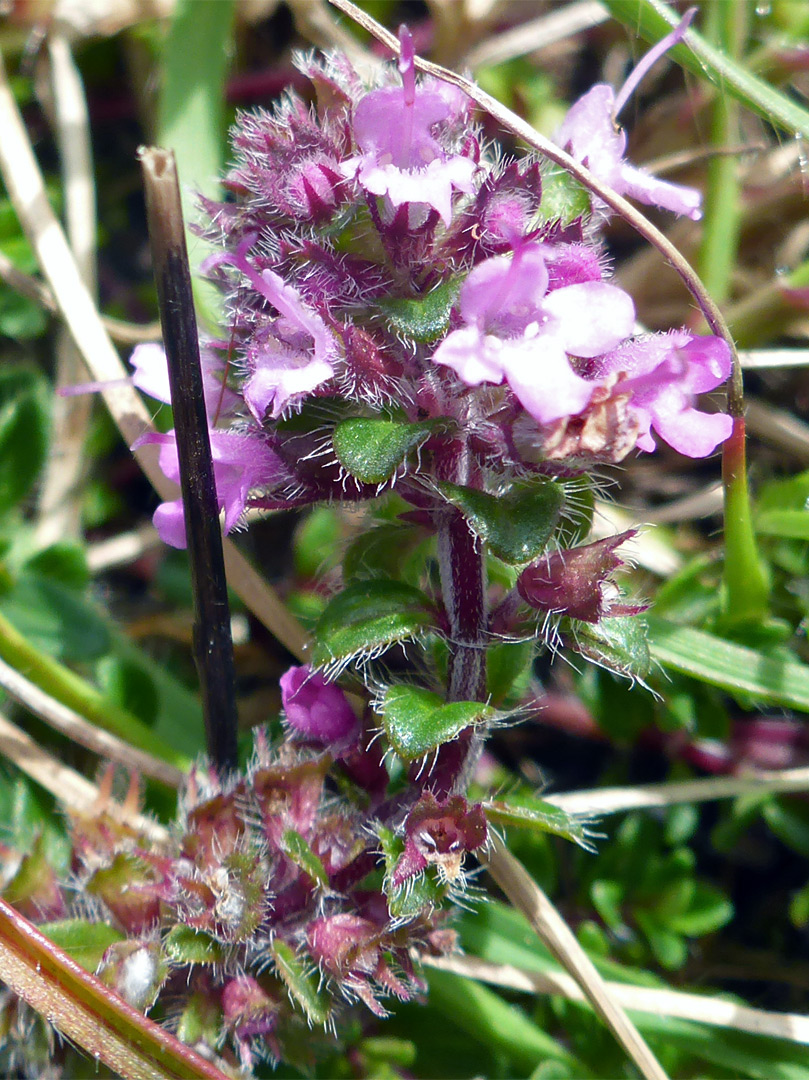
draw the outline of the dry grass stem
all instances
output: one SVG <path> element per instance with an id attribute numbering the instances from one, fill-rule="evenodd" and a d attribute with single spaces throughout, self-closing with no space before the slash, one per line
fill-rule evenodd
<path id="1" fill-rule="evenodd" d="M 670 990 L 607 982 L 606 986 L 614 999 L 627 1009 L 660 1016 L 685 1019 L 805 1044 L 810 1042 L 810 1020 L 804 1016 L 767 1011 L 744 1006 L 718 998 Z M 539 972 L 504 964 L 498 964 L 470 956 L 434 957 L 420 954 L 418 960 L 423 965 L 509 989 L 538 994 L 554 994 L 578 1001 L 586 999 L 573 977 L 560 972 Z"/>
<path id="2" fill-rule="evenodd" d="M 759 399 L 752 399 L 748 397 L 746 404 L 747 431 L 801 462 L 806 464 L 810 447 L 810 431 L 807 424 L 785 410 L 769 404 Z"/>
<path id="3" fill-rule="evenodd" d="M 51 793 L 65 809 L 79 813 L 87 813 L 102 808 L 113 817 L 147 836 L 153 843 L 162 844 L 167 842 L 168 832 L 162 825 L 138 813 L 133 813 L 113 801 L 104 800 L 98 787 L 74 770 L 40 747 L 23 731 L 0 713 L 0 753 L 43 788 Z"/>
<path id="4" fill-rule="evenodd" d="M 572 814 L 589 813 L 604 815 L 639 809 L 661 808 L 678 804 L 718 800 L 756 794 L 806 792 L 810 783 L 810 768 L 795 768 L 748 776 L 734 777 L 715 777 L 690 781 L 601 789 L 544 796 L 544 800 Z"/>
<path id="5" fill-rule="evenodd" d="M 555 907 L 517 859 L 510 853 L 496 835 L 482 861 L 514 907 L 525 915 L 540 939 L 552 955 L 573 978 L 585 997 L 647 1080 L 667 1080 L 666 1074 L 646 1043 L 602 978 Z"/>
<path id="6" fill-rule="evenodd" d="M 52 314 L 58 314 L 58 307 L 49 287 L 33 276 L 18 269 L 6 254 L 0 250 L 0 279 L 14 291 L 37 304 Z M 101 314 L 101 320 L 110 337 L 121 344 L 132 345 L 159 340 L 161 332 L 159 322 L 139 324 L 107 316 Z"/>
<path id="7" fill-rule="evenodd" d="M 96 204 L 89 115 L 82 81 L 67 39 L 62 32 L 56 31 L 48 37 L 47 50 L 50 67 L 55 133 L 60 158 L 67 234 L 79 273 L 91 296 L 96 295 Z M 58 397 L 53 398 L 50 449 L 38 496 L 37 542 L 44 547 L 66 537 L 78 537 L 81 532 L 81 507 L 86 468 L 84 449 L 92 406 L 91 397 Z M 66 328 L 61 325 L 56 336 L 56 383 L 59 388 L 77 383 L 84 369 L 80 353 Z"/>
<path id="8" fill-rule="evenodd" d="M 179 788 L 185 780 L 184 772 L 144 751 L 134 747 L 116 736 L 99 728 L 43 691 L 0 658 L 0 686 L 19 703 L 64 735 L 95 753 L 103 757 L 152 777 L 174 788 Z"/>
<path id="9" fill-rule="evenodd" d="M 761 350 L 741 350 L 740 355 L 741 362 L 744 369 L 755 369 L 801 367 L 807 367 L 810 357 L 806 349 L 765 349 Z"/>
<path id="10" fill-rule="evenodd" d="M 487 37 L 468 51 L 461 60 L 461 66 L 472 70 L 495 65 L 535 52 L 587 30 L 591 29 L 608 20 L 610 14 L 599 0 L 576 0 L 537 18 L 524 22 L 501 33 Z"/>

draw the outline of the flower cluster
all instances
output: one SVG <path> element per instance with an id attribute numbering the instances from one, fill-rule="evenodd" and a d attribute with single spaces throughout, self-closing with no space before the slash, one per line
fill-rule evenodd
<path id="1" fill-rule="evenodd" d="M 40 844 L 20 862 L 10 888 L 19 911 L 38 922 L 71 916 L 77 941 L 92 921 L 109 927 L 96 969 L 97 976 L 137 1009 L 150 1010 L 157 1001 L 184 1001 L 176 1025 L 186 1039 L 202 1012 L 220 1018 L 212 1029 L 196 1030 L 197 1049 L 249 1070 L 256 1060 L 286 1056 L 314 1023 L 322 1034 L 307 1033 L 301 1066 L 310 1066 L 326 1051 L 339 1014 L 357 1001 L 379 1018 L 386 1015 L 385 998 L 408 1000 L 426 988 L 414 969 L 410 949 L 445 954 L 456 942 L 440 905 L 460 874 L 465 855 L 487 842 L 484 814 L 460 796 L 442 800 L 413 790 L 396 799 L 384 799 L 389 778 L 363 718 L 357 718 L 343 693 L 306 668 L 292 668 L 281 682 L 288 731 L 271 746 L 263 732 L 257 735 L 254 756 L 245 774 L 223 783 L 205 767 L 192 772 L 183 798 L 179 824 L 169 840 L 159 845 L 103 812 L 72 817 L 73 887 L 63 888 L 45 862 Z M 336 798 L 337 781 L 345 794 Z"/>
<path id="2" fill-rule="evenodd" d="M 75 872 L 83 894 L 119 935 L 101 957 L 98 974 L 139 1009 L 183 991 L 181 1033 L 249 1068 L 256 1054 L 289 1058 L 305 1024 L 332 1029 L 344 1003 L 359 1002 L 380 1017 L 386 996 L 406 1000 L 422 990 L 410 951 L 453 948 L 442 904 L 465 886 L 465 859 L 489 840 L 485 806 L 467 801 L 467 789 L 488 727 L 521 704 L 519 675 L 505 688 L 488 678 L 487 651 L 554 633 L 592 660 L 642 679 L 645 642 L 628 629 L 643 606 L 625 601 L 612 577 L 623 563 L 616 550 L 629 534 L 587 543 L 590 476 L 594 467 L 656 448 L 655 436 L 693 458 L 707 455 L 730 434 L 730 418 L 698 410 L 696 398 L 728 378 L 731 357 L 724 341 L 679 330 L 635 337 L 633 300 L 610 280 L 593 228 L 603 214 L 544 217 L 542 162 L 491 160 L 462 93 L 437 79 L 416 80 L 413 41 L 403 28 L 399 64 L 369 90 L 344 57 L 300 61 L 315 90 L 311 106 L 292 94 L 272 111 L 241 115 L 234 130 L 229 202 L 205 202 L 204 235 L 218 247 L 205 271 L 223 290 L 229 332 L 201 350 L 218 503 L 229 532 L 250 507 L 282 509 L 373 500 L 396 489 L 388 510 L 345 555 L 340 589 L 322 605 L 306 666 L 293 668 L 280 680 L 285 724 L 274 741 L 260 733 L 248 772 L 222 781 L 202 769 L 191 777 L 178 830 L 162 851 L 106 820 L 75 823 Z M 598 87 L 570 111 L 558 137 L 573 153 L 619 189 L 680 212 L 697 212 L 693 194 L 636 173 L 624 160 L 624 140 L 613 130 L 615 99 Z M 158 400 L 169 401 L 165 357 L 155 346 L 140 347 L 133 357 L 136 385 Z M 23 899 L 41 917 L 59 917 L 68 909 L 57 883 L 42 877 Z M 159 507 L 154 521 L 167 543 L 185 546 L 182 505 L 173 501 Z M 352 670 L 376 690 L 372 707 L 350 700 L 334 679 Z M 152 434 L 166 476 L 179 478 L 175 434 Z M 427 555 L 415 569 L 404 556 L 418 545 Z M 199 1019 L 208 1009 L 218 1018 L 208 1031 Z M 500 572 L 488 581 L 488 560 L 499 560 Z M 397 664 L 372 664 L 401 650 Z"/>
<path id="3" fill-rule="evenodd" d="M 606 279 L 603 258 L 581 221 L 544 220 L 540 208 L 542 172 L 534 160 L 508 164 L 489 160 L 462 92 L 433 78 L 416 83 L 412 39 L 403 27 L 398 72 L 369 92 L 343 58 L 302 62 L 317 91 L 314 108 L 291 96 L 274 111 L 241 115 L 234 131 L 235 165 L 226 181 L 236 201 L 204 206 L 211 221 L 205 232 L 222 250 L 209 261 L 208 272 L 227 292 L 231 350 L 226 363 L 221 345 L 211 344 L 204 357 L 217 484 L 227 532 L 236 525 L 247 506 L 288 507 L 335 499 L 364 499 L 379 490 L 331 450 L 329 425 L 351 416 L 391 415 L 406 423 L 436 421 L 418 460 L 407 458 L 384 479 L 422 510 L 435 480 L 457 474 L 461 440 L 481 490 L 501 490 L 511 477 L 530 472 L 557 475 L 656 447 L 651 431 L 686 455 L 704 457 L 729 435 L 730 418 L 697 410 L 694 398 L 728 378 L 731 360 L 724 341 L 680 331 L 633 338 L 634 306 L 628 295 Z M 697 213 L 697 194 L 635 171 L 624 159 L 624 137 L 615 130 L 613 92 L 600 85 L 572 107 L 557 136 L 562 144 L 616 189 L 682 213 Z M 184 543 L 178 504 L 168 504 L 155 517 L 162 536 L 175 546 Z M 176 455 L 172 436 L 158 436 L 165 473 L 176 479 Z M 151 375 L 137 385 L 166 401 L 164 380 Z M 157 358 L 146 346 L 133 357 L 140 373 Z"/>

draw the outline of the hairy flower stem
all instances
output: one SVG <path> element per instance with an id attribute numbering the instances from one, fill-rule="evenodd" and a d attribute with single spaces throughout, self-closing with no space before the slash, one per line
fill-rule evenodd
<path id="1" fill-rule="evenodd" d="M 462 514 L 454 508 L 442 512 L 438 522 L 437 539 L 442 593 L 448 620 L 448 653 L 447 702 L 486 700 L 486 579 L 484 553 L 481 545 L 472 534 Z M 428 778 L 428 786 L 439 797 L 466 790 L 469 774 L 477 759 L 481 743 L 473 728 L 467 728 L 454 740 L 442 746 Z"/>
<path id="2" fill-rule="evenodd" d="M 486 700 L 486 658 L 485 647 L 486 625 L 485 572 L 483 551 L 460 511 L 453 508 L 443 512 L 439 521 L 437 539 L 443 599 L 449 624 L 448 701 Z"/>

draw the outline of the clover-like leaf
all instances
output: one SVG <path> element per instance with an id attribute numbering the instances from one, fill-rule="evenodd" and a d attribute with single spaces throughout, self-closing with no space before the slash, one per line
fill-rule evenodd
<path id="1" fill-rule="evenodd" d="M 543 552 L 558 523 L 565 496 L 562 486 L 549 479 L 541 478 L 514 484 L 508 492 L 497 496 L 472 488 L 443 482 L 439 486 L 444 497 L 461 511 L 473 531 L 488 544 L 493 554 L 505 562 L 515 566 L 529 563 Z"/>
<path id="2" fill-rule="evenodd" d="M 423 687 L 408 685 L 394 685 L 387 688 L 379 706 L 383 719 L 383 727 L 391 745 L 399 757 L 405 761 L 413 761 L 455 737 L 470 725 L 482 722 L 494 716 L 494 710 L 480 702 L 459 702 L 445 703 L 441 696 Z"/>
<path id="3" fill-rule="evenodd" d="M 363 483 L 380 484 L 389 480 L 403 464 L 408 454 L 426 441 L 436 427 L 435 422 L 412 423 L 384 418 L 353 417 L 336 424 L 333 435 L 333 445 L 337 458 L 353 477 Z"/>
<path id="4" fill-rule="evenodd" d="M 313 665 L 317 667 L 332 665 L 348 658 L 377 650 L 395 642 L 418 636 L 433 627 L 434 621 L 428 598 L 418 589 L 390 580 L 357 581 L 340 593 L 327 605 L 316 626 L 311 656 Z"/>
<path id="5" fill-rule="evenodd" d="M 412 298 L 393 298 L 380 301 L 379 305 L 387 319 L 390 326 L 394 331 L 419 343 L 431 343 L 441 337 L 448 330 L 451 311 L 457 297 L 461 283 L 459 279 L 451 279 L 439 285 L 423 296 Z"/>

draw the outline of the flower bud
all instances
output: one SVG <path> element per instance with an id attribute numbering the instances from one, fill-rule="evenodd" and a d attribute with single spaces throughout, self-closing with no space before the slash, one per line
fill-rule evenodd
<path id="1" fill-rule="evenodd" d="M 644 605 L 630 605 L 616 602 L 619 592 L 609 576 L 624 563 L 614 552 L 616 548 L 636 535 L 637 530 L 631 529 L 615 536 L 577 547 L 547 554 L 525 569 L 517 581 L 517 591 L 526 602 L 537 609 L 596 624 L 603 617 L 637 614 L 644 609 Z"/>
<path id="2" fill-rule="evenodd" d="M 315 672 L 308 666 L 290 668 L 281 678 L 282 701 L 287 720 L 294 731 L 308 739 L 329 745 L 346 743 L 358 728 L 357 719 L 343 691 L 332 683 L 328 683 L 319 673 Z"/>

